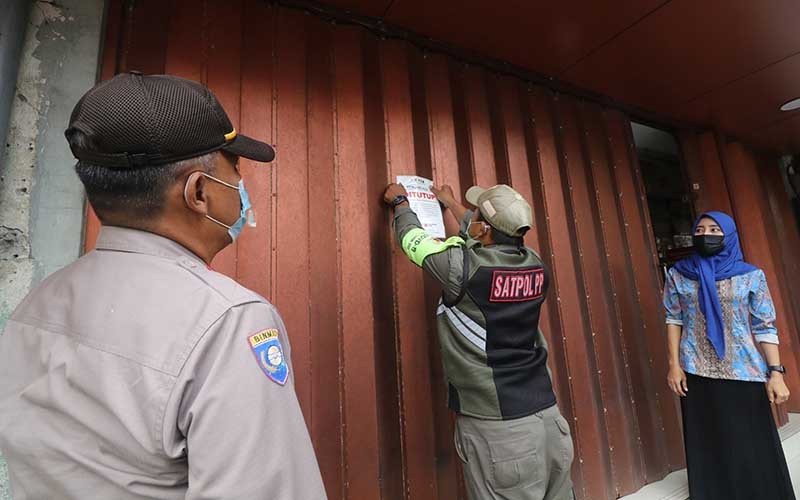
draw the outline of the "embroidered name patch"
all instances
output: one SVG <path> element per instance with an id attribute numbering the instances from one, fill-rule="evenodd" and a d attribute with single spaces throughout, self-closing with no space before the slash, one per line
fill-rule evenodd
<path id="1" fill-rule="evenodd" d="M 496 270 L 493 272 L 490 295 L 490 302 L 520 302 L 533 300 L 542 297 L 545 277 L 543 268 L 515 271 Z"/>
<path id="2" fill-rule="evenodd" d="M 278 329 L 268 329 L 249 336 L 247 339 L 250 347 L 255 356 L 258 363 L 264 373 L 271 379 L 283 386 L 288 378 L 288 368 L 280 342 Z"/>

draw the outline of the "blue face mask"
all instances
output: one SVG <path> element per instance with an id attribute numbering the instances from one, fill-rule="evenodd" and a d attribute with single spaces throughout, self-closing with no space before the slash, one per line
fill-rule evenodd
<path id="1" fill-rule="evenodd" d="M 228 227 L 228 232 L 233 242 L 237 239 L 246 224 L 251 227 L 255 227 L 256 225 L 255 215 L 250 203 L 248 194 L 244 186 L 243 178 L 239 180 L 238 188 L 241 206 L 240 217 L 232 226 Z"/>
<path id="2" fill-rule="evenodd" d="M 241 207 L 239 219 L 232 225 L 228 225 L 206 214 L 205 217 L 214 222 L 227 229 L 233 243 L 238 238 L 246 224 L 251 227 L 256 227 L 256 222 L 255 215 L 250 202 L 249 197 L 244 185 L 243 179 L 239 180 L 238 187 L 208 174 L 203 173 L 204 176 L 229 188 L 238 190 L 240 198 L 240 203 Z M 188 181 L 186 186 L 188 188 Z"/>

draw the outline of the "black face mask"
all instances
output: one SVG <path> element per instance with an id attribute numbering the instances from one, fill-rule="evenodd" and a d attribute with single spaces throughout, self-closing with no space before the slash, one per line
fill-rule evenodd
<path id="1" fill-rule="evenodd" d="M 724 235 L 693 235 L 693 242 L 695 250 L 702 256 L 709 257 L 719 254 L 725 247 L 724 239 Z"/>

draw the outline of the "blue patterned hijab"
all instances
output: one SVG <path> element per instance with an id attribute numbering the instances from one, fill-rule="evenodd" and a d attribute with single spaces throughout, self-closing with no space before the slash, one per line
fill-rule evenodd
<path id="1" fill-rule="evenodd" d="M 725 341 L 722 311 L 717 291 L 716 282 L 735 276 L 746 274 L 757 269 L 756 267 L 744 262 L 739 240 L 739 236 L 734 220 L 726 214 L 721 212 L 707 212 L 699 216 L 694 225 L 695 230 L 704 216 L 713 219 L 720 227 L 724 234 L 724 248 L 719 254 L 709 257 L 705 257 L 696 253 L 689 257 L 680 261 L 675 265 L 675 269 L 684 276 L 699 283 L 698 300 L 700 310 L 706 319 L 706 335 L 721 360 L 725 355 Z"/>

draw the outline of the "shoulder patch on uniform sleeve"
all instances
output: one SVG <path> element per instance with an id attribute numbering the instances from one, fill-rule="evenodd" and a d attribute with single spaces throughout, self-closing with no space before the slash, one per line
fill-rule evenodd
<path id="1" fill-rule="evenodd" d="M 280 385 L 284 385 L 288 378 L 289 370 L 284 355 L 283 349 L 280 342 L 278 329 L 267 329 L 251 335 L 247 339 L 250 347 L 259 365 L 264 373 L 271 379 Z"/>

